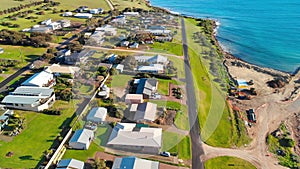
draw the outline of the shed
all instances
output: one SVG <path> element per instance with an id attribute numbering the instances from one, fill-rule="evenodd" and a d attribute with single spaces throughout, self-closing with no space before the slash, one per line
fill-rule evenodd
<path id="1" fill-rule="evenodd" d="M 69 142 L 69 146 L 73 148 L 74 149 L 88 149 L 94 137 L 94 132 L 92 130 L 84 129 L 78 129 L 80 130 L 76 130 Z"/>
<path id="2" fill-rule="evenodd" d="M 143 103 L 143 95 L 141 94 L 127 94 L 125 97 L 125 103 L 130 104 L 134 104 Z"/>
<path id="3" fill-rule="evenodd" d="M 88 122 L 89 121 L 90 121 L 94 122 L 99 123 L 103 121 L 105 121 L 105 119 L 107 115 L 107 109 L 103 107 L 96 107 L 92 108 L 86 118 Z"/>

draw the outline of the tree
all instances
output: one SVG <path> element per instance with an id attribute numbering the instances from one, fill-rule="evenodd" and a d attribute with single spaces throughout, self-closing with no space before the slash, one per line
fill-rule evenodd
<path id="1" fill-rule="evenodd" d="M 113 75 L 118 75 L 119 72 L 118 71 L 116 68 L 111 68 L 110 70 L 110 74 Z"/>
<path id="2" fill-rule="evenodd" d="M 106 165 L 105 160 L 98 158 L 96 158 L 92 164 L 91 164 L 93 169 L 108 169 L 108 167 L 106 167 Z"/>
<path id="3" fill-rule="evenodd" d="M 82 50 L 83 46 L 77 41 L 73 42 L 68 45 L 68 47 L 72 52 L 80 52 Z"/>

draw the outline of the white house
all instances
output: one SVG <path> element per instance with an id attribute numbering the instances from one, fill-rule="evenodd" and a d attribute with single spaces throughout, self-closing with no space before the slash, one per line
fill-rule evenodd
<path id="1" fill-rule="evenodd" d="M 0 54 L 4 53 L 4 49 L 2 48 L 0 48 Z"/>
<path id="2" fill-rule="evenodd" d="M 73 16 L 75 17 L 84 19 L 88 19 L 93 17 L 93 15 L 88 13 L 78 13 Z"/>
<path id="3" fill-rule="evenodd" d="M 101 31 L 99 32 L 104 32 L 105 34 L 106 35 L 111 36 L 115 36 L 117 33 L 117 29 L 113 27 L 110 25 L 105 25 L 101 27 L 97 27 L 95 30 L 96 32 Z"/>
<path id="4" fill-rule="evenodd" d="M 139 16 L 139 12 L 124 12 L 123 15 L 128 16 Z"/>
<path id="5" fill-rule="evenodd" d="M 107 109 L 103 107 L 95 107 L 91 109 L 86 118 L 87 121 L 96 122 L 94 123 L 99 123 L 105 121 L 105 119 L 107 115 Z"/>
<path id="6" fill-rule="evenodd" d="M 138 66 L 137 69 L 138 72 L 147 73 L 163 73 L 164 71 L 164 66 L 160 64 L 152 64 L 148 66 Z"/>
<path id="7" fill-rule="evenodd" d="M 152 56 L 135 56 L 135 60 L 140 63 L 156 64 L 160 64 L 167 65 L 169 62 L 167 57 L 160 55 L 156 55 Z"/>
<path id="8" fill-rule="evenodd" d="M 141 94 L 126 94 L 125 99 L 125 103 L 130 104 L 137 104 L 142 103 L 144 102 L 143 97 L 143 95 Z"/>
<path id="9" fill-rule="evenodd" d="M 56 64 L 52 64 L 51 66 L 47 66 L 44 71 L 57 75 L 62 74 L 69 74 L 73 75 L 77 72 L 78 72 L 80 68 L 79 67 L 69 66 L 64 66 Z"/>
<path id="10" fill-rule="evenodd" d="M 99 14 L 100 13 L 99 9 L 91 9 L 89 10 L 90 14 Z"/>
<path id="11" fill-rule="evenodd" d="M 65 20 L 60 20 L 56 22 L 60 24 L 62 28 L 69 27 L 71 26 L 71 21 L 69 20 L 63 19 Z"/>
<path id="12" fill-rule="evenodd" d="M 84 129 L 78 129 L 80 130 L 76 130 L 69 142 L 69 146 L 74 149 L 88 149 L 94 137 L 94 132 L 92 130 Z"/>
<path id="13" fill-rule="evenodd" d="M 120 157 L 115 159 L 113 164 L 112 169 L 159 169 L 159 162 L 142 159 L 132 156 L 128 157 L 126 157 L 120 158 Z"/>
<path id="14" fill-rule="evenodd" d="M 120 73 L 122 73 L 124 69 L 124 65 L 122 64 L 117 64 L 115 67 L 116 70 Z"/>
<path id="15" fill-rule="evenodd" d="M 52 23 L 52 19 L 48 19 L 43 21 L 40 23 L 43 25 L 50 25 Z"/>
<path id="16" fill-rule="evenodd" d="M 74 159 L 63 159 L 59 161 L 56 167 L 56 169 L 84 169 L 84 162 Z"/>
<path id="17" fill-rule="evenodd" d="M 43 87 L 53 87 L 51 86 L 55 85 L 55 80 L 53 74 L 50 73 L 45 71 L 41 71 L 43 72 L 37 73 L 35 74 L 22 83 L 21 86 L 26 86 Z"/>
<path id="18" fill-rule="evenodd" d="M 9 95 L 5 96 L 1 103 L 3 105 L 7 108 L 20 109 L 24 110 L 37 111 L 42 111 L 51 107 L 55 101 L 55 94 L 53 89 L 50 89 L 46 87 L 35 87 L 25 86 L 21 86 L 17 88 L 14 91 L 9 93 Z"/>
<path id="19" fill-rule="evenodd" d="M 136 152 L 142 153 L 146 153 L 157 154 L 160 150 L 162 143 L 162 129 L 160 128 L 151 128 L 145 127 L 137 128 L 135 123 L 117 123 L 112 132 L 107 143 L 107 145 L 112 147 L 113 148 L 119 149 Z"/>
<path id="20" fill-rule="evenodd" d="M 62 16 L 67 17 L 69 17 L 73 15 L 73 13 L 71 12 L 66 12 L 62 14 Z"/>
<path id="21" fill-rule="evenodd" d="M 62 28 L 61 23 L 57 22 L 53 22 L 53 23 L 48 24 L 50 25 L 46 25 L 49 27 L 53 30 L 61 29 Z"/>

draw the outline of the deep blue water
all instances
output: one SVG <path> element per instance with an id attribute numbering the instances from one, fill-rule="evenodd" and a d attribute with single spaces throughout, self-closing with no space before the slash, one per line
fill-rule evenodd
<path id="1" fill-rule="evenodd" d="M 294 72 L 300 65 L 300 0 L 215 0 L 151 0 L 151 5 L 165 8 L 169 10 L 190 16 L 199 17 L 207 17 L 219 20 L 221 24 L 218 30 L 217 37 L 224 49 L 230 52 L 240 58 L 251 63 L 262 66 L 289 72 Z"/>

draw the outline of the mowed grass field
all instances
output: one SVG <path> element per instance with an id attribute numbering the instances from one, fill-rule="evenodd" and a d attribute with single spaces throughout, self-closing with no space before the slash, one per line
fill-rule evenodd
<path id="1" fill-rule="evenodd" d="M 49 149 L 52 144 L 54 140 L 60 132 L 63 126 L 68 126 L 72 119 L 71 118 L 75 111 L 76 103 L 60 101 L 56 101 L 53 107 L 62 111 L 62 114 L 59 116 L 51 115 L 47 115 L 42 113 L 25 111 L 14 111 L 24 117 L 25 117 L 25 129 L 18 136 L 14 137 L 12 141 L 8 142 L 0 141 L 0 168 L 34 168 L 38 163 L 42 157 L 45 150 Z M 13 156 L 8 158 L 6 155 L 9 152 L 13 152 Z"/>
<path id="2" fill-rule="evenodd" d="M 220 156 L 222 157 L 217 157 L 209 160 L 205 162 L 205 168 L 208 169 L 255 169 L 257 168 L 250 163 L 249 162 L 239 158 L 226 156 Z"/>
<path id="3" fill-rule="evenodd" d="M 116 9 L 122 10 L 128 7 L 131 8 L 140 8 L 148 10 L 151 8 L 147 7 L 144 0 L 110 0 Z"/>
<path id="4" fill-rule="evenodd" d="M 168 151 L 171 153 L 178 153 L 178 157 L 181 159 L 190 159 L 191 157 L 191 150 L 190 137 L 188 136 L 181 135 L 177 133 L 165 131 L 163 131 L 162 146 L 162 151 Z"/>

